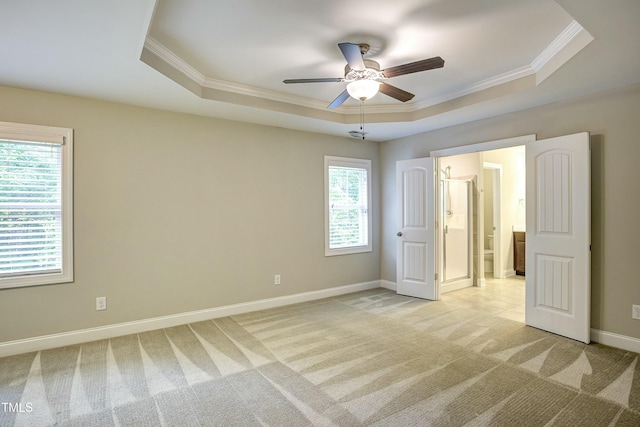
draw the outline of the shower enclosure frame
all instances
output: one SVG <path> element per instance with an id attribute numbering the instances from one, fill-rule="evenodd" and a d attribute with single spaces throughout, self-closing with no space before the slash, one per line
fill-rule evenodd
<path id="1" fill-rule="evenodd" d="M 474 225 L 473 221 L 474 215 L 474 202 L 473 193 L 475 190 L 475 180 L 470 177 L 462 177 L 460 178 L 442 178 L 438 181 L 442 184 L 438 189 L 437 193 L 439 193 L 437 197 L 438 203 L 437 210 L 438 222 L 441 226 L 438 233 L 440 253 L 439 259 L 440 281 L 440 288 L 441 292 L 447 292 L 472 286 L 474 282 Z M 466 264 L 466 276 L 459 276 L 451 278 L 447 278 L 447 237 L 448 231 L 446 205 L 446 198 L 451 195 L 447 193 L 446 183 L 466 183 L 466 222 L 467 226 L 466 233 L 466 251 L 467 257 Z"/>

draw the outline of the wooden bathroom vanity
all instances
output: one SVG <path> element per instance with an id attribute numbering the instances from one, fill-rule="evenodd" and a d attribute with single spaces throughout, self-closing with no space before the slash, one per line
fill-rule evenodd
<path id="1" fill-rule="evenodd" d="M 515 231 L 513 232 L 514 238 L 514 269 L 517 275 L 525 275 L 526 245 L 526 232 Z"/>

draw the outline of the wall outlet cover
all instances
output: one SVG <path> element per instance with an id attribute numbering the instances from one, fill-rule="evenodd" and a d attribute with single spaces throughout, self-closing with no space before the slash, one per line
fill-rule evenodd
<path id="1" fill-rule="evenodd" d="M 96 300 L 96 309 L 97 311 L 106 310 L 107 306 L 107 304 L 106 297 L 97 297 Z"/>

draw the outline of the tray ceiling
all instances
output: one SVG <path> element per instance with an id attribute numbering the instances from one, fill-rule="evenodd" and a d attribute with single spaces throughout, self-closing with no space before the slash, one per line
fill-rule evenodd
<path id="1" fill-rule="evenodd" d="M 392 3 L 385 0 L 316 1 L 206 0 L 165 0 L 90 2 L 63 0 L 55 2 L 4 2 L 0 10 L 7 19 L 0 31 L 0 52 L 3 56 L 0 84 L 96 98 L 195 114 L 345 136 L 359 124 L 359 102 L 352 99 L 336 110 L 325 108 L 344 88 L 345 83 L 282 84 L 288 78 L 343 77 L 345 61 L 337 45 L 341 42 L 367 43 L 372 47 L 367 57 L 377 61 L 385 68 L 440 55 L 445 61 L 444 68 L 393 78 L 388 82 L 417 96 L 406 104 L 380 94 L 365 103 L 368 140 L 386 140 L 637 82 L 640 78 L 637 18 L 640 8 L 636 0 L 621 0 L 615 10 L 598 0 L 508 0 L 480 1 L 410 0 Z"/>

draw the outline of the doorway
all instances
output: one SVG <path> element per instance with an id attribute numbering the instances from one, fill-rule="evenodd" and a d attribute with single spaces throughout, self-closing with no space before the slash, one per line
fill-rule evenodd
<path id="1" fill-rule="evenodd" d="M 503 164 L 488 162 L 483 160 L 483 180 L 484 186 L 482 195 L 484 204 L 483 213 L 484 237 L 484 245 L 483 256 L 485 272 L 485 277 L 480 279 L 485 279 L 489 277 L 497 279 L 503 279 L 505 275 L 501 260 L 502 258 L 502 244 L 496 244 L 496 242 L 502 242 L 502 184 Z"/>
<path id="2" fill-rule="evenodd" d="M 441 172 L 446 172 L 450 180 L 442 179 L 441 194 L 441 232 L 441 294 L 474 285 L 478 287 L 487 286 L 487 279 L 496 280 L 515 276 L 513 251 L 514 247 L 513 232 L 525 228 L 526 172 L 524 145 L 439 157 Z M 454 215 L 450 209 L 452 184 L 461 180 L 470 183 L 469 210 L 469 228 L 473 232 L 468 249 L 459 245 L 454 249 L 455 257 L 446 256 L 451 252 L 448 243 L 451 231 L 447 224 Z M 450 279 L 446 273 L 450 259 L 462 262 L 470 261 L 471 269 L 470 280 L 450 286 Z"/>
<path id="3" fill-rule="evenodd" d="M 589 133 L 581 133 L 539 140 L 533 135 L 430 152 L 431 157 L 413 160 L 424 166 L 411 168 L 408 161 L 398 161 L 396 170 L 397 202 L 402 229 L 398 232 L 397 261 L 398 293 L 425 298 L 409 288 L 404 289 L 404 283 L 429 290 L 433 297 L 427 299 L 439 299 L 442 278 L 438 271 L 437 257 L 442 256 L 442 247 L 439 229 L 443 221 L 439 186 L 434 185 L 434 179 L 441 167 L 442 158 L 464 154 L 473 154 L 520 145 L 526 145 L 525 155 L 526 171 L 521 170 L 526 184 L 526 198 L 531 201 L 526 207 L 526 223 L 523 230 L 531 233 L 526 238 L 525 324 L 584 342 L 590 343 L 590 164 Z M 474 272 L 476 277 L 484 276 L 484 266 L 480 258 L 484 241 L 483 223 L 479 222 L 476 215 L 473 221 L 479 231 L 474 237 Z M 406 219 L 419 218 L 418 229 L 425 231 L 423 241 L 415 242 L 402 231 L 410 228 Z M 402 190 L 407 183 L 420 190 L 418 198 L 409 197 L 410 193 Z M 427 215 L 413 215 L 424 211 L 434 213 L 436 221 L 430 221 Z M 413 271 L 419 273 L 419 281 L 410 276 Z M 518 197 L 516 207 L 523 206 Z M 502 227 L 506 226 L 503 215 Z M 507 197 L 504 191 L 503 204 Z"/>
<path id="4" fill-rule="evenodd" d="M 503 205 L 503 179 L 509 192 L 509 197 L 518 197 L 518 204 L 524 206 L 524 199 L 526 191 L 526 185 L 516 171 L 526 168 L 523 153 L 524 145 L 504 149 L 481 152 L 478 159 L 482 164 L 478 171 L 482 176 L 479 187 L 479 196 L 482 200 L 484 207 L 477 209 L 478 222 L 483 224 L 483 236 L 478 238 L 484 240 L 479 255 L 480 262 L 484 267 L 484 274 L 477 280 L 478 286 L 444 294 L 441 298 L 449 304 L 472 309 L 501 318 L 525 323 L 525 276 L 515 275 L 511 267 L 509 257 L 503 257 L 503 252 L 513 249 L 509 230 L 503 230 L 502 221 L 503 211 L 506 216 L 505 221 L 512 224 L 517 228 L 524 223 L 524 214 L 518 210 Z M 505 233 L 505 240 L 501 237 Z"/>

